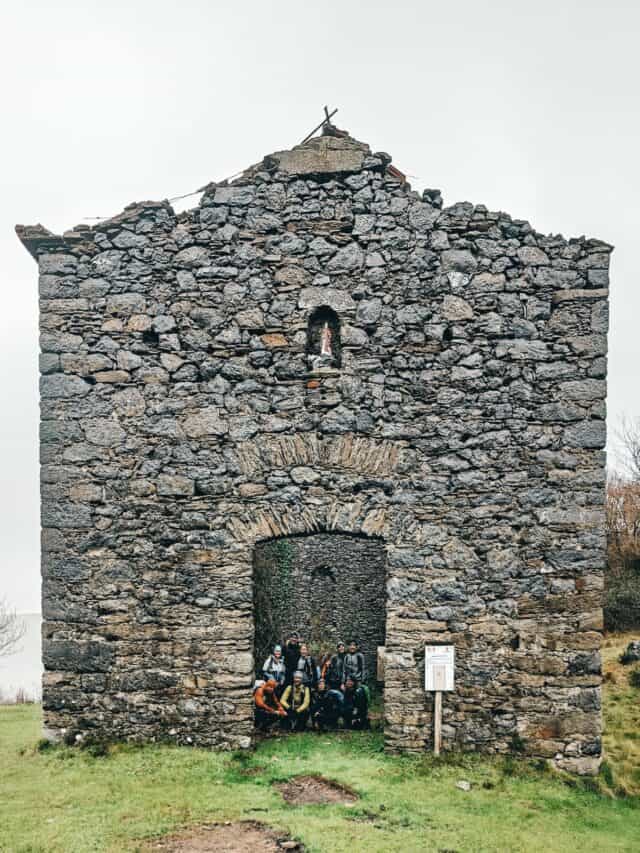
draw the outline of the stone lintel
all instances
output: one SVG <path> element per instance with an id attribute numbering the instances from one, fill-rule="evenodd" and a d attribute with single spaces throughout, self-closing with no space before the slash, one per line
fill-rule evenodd
<path id="1" fill-rule="evenodd" d="M 333 174 L 358 171 L 362 168 L 365 157 L 371 152 L 368 146 L 351 138 L 339 138 L 328 136 L 314 138 L 290 150 L 275 152 L 267 157 L 266 161 L 275 161 L 279 169 L 284 172 L 301 175 L 324 174 Z"/>

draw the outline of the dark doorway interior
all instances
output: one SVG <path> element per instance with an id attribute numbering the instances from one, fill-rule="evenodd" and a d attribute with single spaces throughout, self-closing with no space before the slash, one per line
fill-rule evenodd
<path id="1" fill-rule="evenodd" d="M 365 657 L 368 679 L 375 682 L 377 647 L 385 644 L 386 612 L 386 553 L 382 541 L 347 534 L 319 533 L 303 536 L 270 540 L 256 546 L 254 557 L 254 601 L 256 674 L 258 674 L 274 643 L 282 642 L 288 631 L 297 630 L 311 646 L 312 653 L 317 659 L 325 651 L 334 652 L 338 640 L 357 640 Z"/>

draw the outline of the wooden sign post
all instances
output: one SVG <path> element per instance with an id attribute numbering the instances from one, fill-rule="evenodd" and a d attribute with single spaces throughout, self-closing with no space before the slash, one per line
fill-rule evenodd
<path id="1" fill-rule="evenodd" d="M 441 750 L 442 724 L 442 692 L 454 690 L 454 662 L 455 654 L 453 646 L 425 646 L 425 691 L 434 693 L 434 755 L 439 755 Z"/>
<path id="2" fill-rule="evenodd" d="M 442 691 L 435 691 L 434 712 L 434 755 L 439 756 L 441 748 L 442 709 Z"/>

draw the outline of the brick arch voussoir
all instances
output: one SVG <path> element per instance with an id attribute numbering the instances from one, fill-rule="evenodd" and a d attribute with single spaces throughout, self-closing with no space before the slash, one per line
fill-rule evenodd
<path id="1" fill-rule="evenodd" d="M 230 536 L 236 543 L 253 548 L 257 543 L 271 539 L 322 532 L 339 532 L 388 539 L 390 528 L 389 511 L 384 508 L 372 508 L 362 501 L 352 501 L 340 502 L 335 500 L 318 505 L 306 505 L 294 507 L 273 507 L 257 509 L 230 520 L 227 525 Z"/>
<path id="2" fill-rule="evenodd" d="M 243 442 L 236 445 L 235 451 L 239 467 L 243 474 L 253 477 L 262 475 L 274 469 L 289 469 L 300 466 L 351 472 L 368 476 L 393 477 L 407 450 L 406 443 L 372 438 L 351 433 L 335 436 L 321 436 L 314 432 L 307 432 L 288 435 L 259 437 L 249 442 Z"/>

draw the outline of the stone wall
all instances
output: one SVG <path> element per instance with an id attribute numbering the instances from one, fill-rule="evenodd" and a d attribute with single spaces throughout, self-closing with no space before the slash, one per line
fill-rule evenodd
<path id="1" fill-rule="evenodd" d="M 255 654 L 257 673 L 271 650 L 272 643 L 284 640 L 290 631 L 297 630 L 307 642 L 318 661 L 323 652 L 333 652 L 339 639 L 347 644 L 352 638 L 358 642 L 365 657 L 368 678 L 375 678 L 378 647 L 385 644 L 386 600 L 386 553 L 380 540 L 341 534 L 319 534 L 264 542 L 256 548 L 254 562 L 254 616 L 256 629 Z"/>
<path id="2" fill-rule="evenodd" d="M 165 737 L 222 747 L 247 746 L 252 738 L 251 680 L 253 672 L 252 560 L 255 545 L 267 539 L 319 531 L 379 537 L 387 551 L 386 743 L 390 750 L 421 751 L 431 745 L 432 700 L 422 688 L 424 642 L 456 644 L 456 688 L 444 701 L 444 746 L 505 752 L 522 739 L 526 752 L 579 772 L 594 771 L 600 756 L 600 657 L 604 547 L 603 521 L 608 264 L 611 247 L 597 240 L 540 235 L 526 222 L 464 202 L 443 209 L 439 192 L 414 193 L 384 155 L 352 140 L 323 137 L 291 151 L 273 154 L 230 185 L 209 185 L 196 209 L 177 215 L 167 202 L 141 202 L 93 228 L 78 227 L 58 237 L 40 226 L 17 229 L 40 269 L 44 715 L 50 733 L 83 726 L 120 737 Z M 312 371 L 306 350 L 309 317 L 319 305 L 334 309 L 340 320 L 341 364 Z"/>

